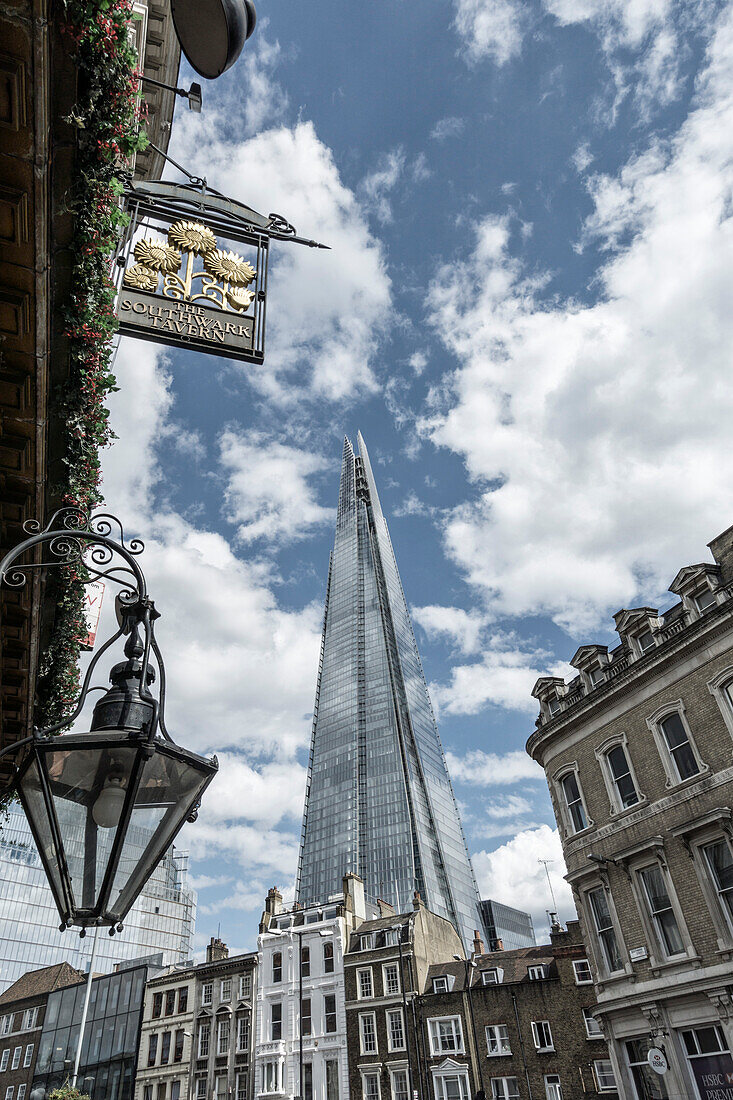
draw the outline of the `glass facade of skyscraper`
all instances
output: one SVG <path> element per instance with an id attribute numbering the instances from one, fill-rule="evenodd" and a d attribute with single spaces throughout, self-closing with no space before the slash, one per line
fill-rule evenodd
<path id="1" fill-rule="evenodd" d="M 59 932 L 59 918 L 31 832 L 21 806 L 13 804 L 0 832 L 0 993 L 26 971 L 66 961 L 81 971 L 88 969 L 91 939 L 83 939 L 73 930 Z M 165 965 L 183 962 L 191 957 L 196 913 L 196 894 L 187 884 L 187 853 L 171 850 L 156 868 L 149 882 L 124 921 L 124 931 L 116 936 L 100 935 L 95 970 L 108 973 L 117 962 L 163 952 Z"/>
<path id="2" fill-rule="evenodd" d="M 303 905 L 322 901 L 341 890 L 341 875 L 351 870 L 363 877 L 368 897 L 382 897 L 400 912 L 410 908 L 416 888 L 429 908 L 454 922 L 468 947 L 481 924 L 478 894 L 387 527 L 363 439 L 359 436 L 359 456 L 345 440 L 334 549 L 331 560 L 296 896 Z"/>
<path id="3" fill-rule="evenodd" d="M 499 940 L 504 950 L 509 950 L 536 945 L 536 940 L 531 915 L 487 898 L 481 901 L 481 913 L 487 938 L 486 947 L 488 951 L 497 950 Z"/>

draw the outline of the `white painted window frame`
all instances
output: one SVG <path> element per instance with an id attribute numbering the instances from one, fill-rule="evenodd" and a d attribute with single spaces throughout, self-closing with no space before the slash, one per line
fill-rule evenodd
<path id="1" fill-rule="evenodd" d="M 572 838 L 586 834 L 595 828 L 595 823 L 589 813 L 587 800 L 580 777 L 580 771 L 577 761 L 571 761 L 564 764 L 552 775 L 552 781 L 560 811 L 565 837 Z M 563 779 L 574 773 L 586 819 L 586 826 L 576 831 L 570 812 L 563 783 Z"/>
<path id="2" fill-rule="evenodd" d="M 666 774 L 665 785 L 668 789 L 694 783 L 703 777 L 710 769 L 708 764 L 704 762 L 698 748 L 687 717 L 685 705 L 682 699 L 678 698 L 664 703 L 646 718 L 646 724 L 653 736 Z M 687 734 L 688 742 L 699 767 L 698 773 L 685 779 L 680 778 L 665 735 L 661 727 L 663 720 L 674 713 L 678 713 Z"/>
<path id="3" fill-rule="evenodd" d="M 611 817 L 631 812 L 637 809 L 647 801 L 647 797 L 641 789 L 630 750 L 628 735 L 626 731 L 622 731 L 607 738 L 595 748 L 594 753 L 598 761 L 609 799 Z M 639 800 L 629 807 L 624 807 L 619 794 L 608 757 L 610 752 L 617 747 L 622 747 L 629 767 L 629 771 Z"/>

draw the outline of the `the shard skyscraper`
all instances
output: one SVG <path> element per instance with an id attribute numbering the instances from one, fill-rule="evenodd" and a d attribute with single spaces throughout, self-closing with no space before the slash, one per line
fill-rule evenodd
<path id="1" fill-rule="evenodd" d="M 357 456 L 345 439 L 334 548 L 330 565 L 296 895 L 302 905 L 322 902 L 341 890 L 342 875 L 350 870 L 363 877 L 367 897 L 385 899 L 399 911 L 410 910 L 416 888 L 429 909 L 453 921 L 469 949 L 476 929 L 482 928 L 476 884 L 427 689 L 385 518 L 382 512 L 365 444 L 359 433 Z"/>

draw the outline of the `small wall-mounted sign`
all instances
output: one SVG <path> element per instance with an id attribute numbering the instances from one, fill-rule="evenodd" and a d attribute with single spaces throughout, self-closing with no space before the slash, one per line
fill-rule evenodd
<path id="1" fill-rule="evenodd" d="M 648 951 L 645 945 L 640 947 L 630 949 L 629 954 L 630 961 L 635 962 L 644 960 L 648 958 Z"/>
<path id="2" fill-rule="evenodd" d="M 665 1074 L 668 1069 L 668 1063 L 664 1052 L 658 1048 L 653 1047 L 648 1051 L 647 1061 L 652 1070 L 660 1076 Z"/>
<path id="3" fill-rule="evenodd" d="M 81 649 L 92 650 L 95 644 L 105 587 L 104 581 L 95 580 L 85 584 L 84 610 L 85 622 L 87 633 L 80 641 Z"/>

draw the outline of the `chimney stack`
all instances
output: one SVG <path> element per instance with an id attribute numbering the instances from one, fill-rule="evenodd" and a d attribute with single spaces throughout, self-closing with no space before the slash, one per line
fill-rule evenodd
<path id="1" fill-rule="evenodd" d="M 478 929 L 474 930 L 473 951 L 473 955 L 484 955 L 484 946 L 481 935 Z"/>
<path id="2" fill-rule="evenodd" d="M 343 876 L 343 891 L 345 908 L 354 914 L 354 917 L 361 921 L 366 920 L 366 906 L 364 884 L 362 878 L 351 871 Z"/>
<path id="3" fill-rule="evenodd" d="M 210 942 L 206 950 L 206 962 L 209 963 L 217 962 L 228 958 L 229 953 L 228 946 L 218 937 L 211 937 Z"/>

